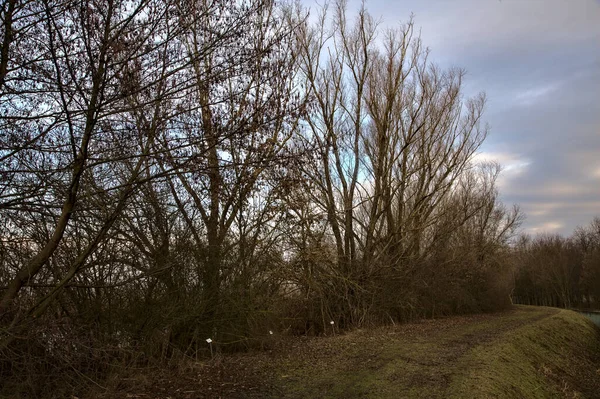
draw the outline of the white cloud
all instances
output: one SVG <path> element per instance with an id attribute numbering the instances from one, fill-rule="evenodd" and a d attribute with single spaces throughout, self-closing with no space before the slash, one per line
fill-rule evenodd
<path id="1" fill-rule="evenodd" d="M 524 173 L 531 164 L 531 162 L 527 159 L 518 154 L 503 152 L 489 152 L 483 151 L 475 154 L 474 159 L 474 163 L 497 162 L 502 166 L 502 171 L 497 183 L 500 188 L 505 187 L 509 181 Z"/>
<path id="2" fill-rule="evenodd" d="M 544 187 L 538 187 L 537 191 L 539 195 L 543 195 L 551 198 L 572 200 L 585 198 L 587 196 L 594 196 L 598 193 L 598 189 L 582 182 L 574 182 L 557 181 L 553 182 L 547 182 Z"/>
<path id="3" fill-rule="evenodd" d="M 531 234 L 548 233 L 571 234 L 576 225 L 586 225 L 591 220 L 591 216 L 596 215 L 600 206 L 600 201 L 595 200 L 585 201 L 579 201 L 565 200 L 563 201 L 534 201 L 521 203 L 522 209 L 526 216 L 528 222 L 525 226 L 524 232 Z"/>
<path id="4" fill-rule="evenodd" d="M 497 162 L 503 166 L 503 170 L 506 171 L 526 168 L 531 162 L 520 155 L 520 154 L 504 152 L 481 151 L 474 154 L 474 160 L 476 163 L 491 162 Z"/>
<path id="5" fill-rule="evenodd" d="M 546 222 L 532 227 L 528 229 L 527 228 L 527 232 L 534 234 L 545 233 L 553 233 L 559 231 L 564 225 L 561 223 L 553 221 L 549 222 Z"/>
<path id="6" fill-rule="evenodd" d="M 528 89 L 528 90 L 518 92 L 515 97 L 515 99 L 519 104 L 527 106 L 531 105 L 539 101 L 544 99 L 544 97 L 558 90 L 561 85 L 557 83 L 553 83 Z"/>
<path id="7" fill-rule="evenodd" d="M 527 213 L 528 216 L 538 217 L 547 215 L 554 211 L 561 204 L 551 203 L 531 203 L 533 204 L 528 204 L 528 208 L 530 208 Z"/>

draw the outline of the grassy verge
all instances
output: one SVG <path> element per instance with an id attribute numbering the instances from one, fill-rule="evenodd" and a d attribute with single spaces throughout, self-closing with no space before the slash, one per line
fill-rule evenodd
<path id="1" fill-rule="evenodd" d="M 597 397 L 600 393 L 599 374 L 600 337 L 597 329 L 590 322 L 574 312 L 545 308 L 520 307 L 513 311 L 501 314 L 451 318 L 417 323 L 398 327 L 354 332 L 341 337 L 308 340 L 290 352 L 286 358 L 277 362 L 272 397 L 303 398 L 357 398 L 361 397 L 378 398 L 447 398 L 493 398 Z"/>
<path id="2" fill-rule="evenodd" d="M 600 398 L 600 331 L 591 322 L 575 312 L 563 310 L 558 313 L 505 334 L 497 340 L 489 344 L 475 347 L 462 360 L 468 370 L 457 378 L 449 392 L 451 397 L 464 397 L 464 393 L 469 392 L 473 398 L 487 398 L 491 397 L 514 398 L 584 397 L 593 398 Z"/>
<path id="3" fill-rule="evenodd" d="M 510 311 L 501 313 L 427 320 L 409 324 L 355 331 L 342 335 L 327 337 L 273 337 L 277 342 L 274 349 L 262 352 L 218 357 L 209 362 L 190 362 L 174 370 L 158 369 L 144 372 L 143 377 L 117 378 L 110 387 L 89 397 L 120 398 L 170 398 L 174 399 L 209 398 L 564 398 L 600 398 L 600 330 L 584 317 L 574 312 L 549 308 L 519 306 Z"/>

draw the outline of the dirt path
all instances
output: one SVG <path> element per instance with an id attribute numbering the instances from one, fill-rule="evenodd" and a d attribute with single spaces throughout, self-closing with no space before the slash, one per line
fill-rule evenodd
<path id="1" fill-rule="evenodd" d="M 480 354 L 492 350 L 505 334 L 557 314 L 559 310 L 547 308 L 520 307 L 508 312 L 420 321 L 415 323 L 366 330 L 359 330 L 343 335 L 313 338 L 304 337 L 284 338 L 270 351 L 224 357 L 210 362 L 198 363 L 176 373 L 157 372 L 141 384 L 139 380 L 135 386 L 123 386 L 106 397 L 133 398 L 320 398 L 442 398 L 456 396 L 456 387 L 473 383 L 469 373 L 484 366 L 482 357 L 472 355 L 476 351 Z"/>
<path id="2" fill-rule="evenodd" d="M 447 397 L 451 382 L 464 376 L 464 372 L 478 365 L 470 363 L 464 356 L 475 347 L 487 345 L 507 332 L 550 316 L 559 311 L 552 309 L 531 309 L 492 314 L 446 318 L 372 330 L 356 331 L 347 335 L 333 338 L 300 340 L 278 367 L 281 372 L 275 378 L 273 397 L 387 397 L 417 397 L 440 398 Z"/>

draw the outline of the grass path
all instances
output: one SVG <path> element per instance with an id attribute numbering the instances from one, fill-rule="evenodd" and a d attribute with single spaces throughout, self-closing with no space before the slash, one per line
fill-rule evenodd
<path id="1" fill-rule="evenodd" d="M 338 336 L 284 338 L 270 351 L 225 357 L 206 363 L 199 363 L 175 376 L 171 373 L 153 376 L 146 384 L 138 385 L 132 390 L 122 387 L 106 397 L 153 398 L 331 398 L 516 398 L 540 398 L 553 397 L 600 398 L 600 331 L 576 313 L 556 309 L 520 306 L 507 312 L 429 320 L 401 325 L 361 330 Z"/>
<path id="2" fill-rule="evenodd" d="M 386 398 L 411 397 L 444 398 L 450 396 L 454 382 L 465 378 L 467 371 L 480 366 L 468 355 L 474 348 L 489 345 L 506 333 L 548 317 L 560 311 L 553 309 L 526 308 L 503 313 L 430 320 L 400 326 L 356 331 L 347 335 L 328 339 L 300 341 L 280 364 L 273 397 L 337 397 L 341 398 L 360 397 L 377 397 Z"/>

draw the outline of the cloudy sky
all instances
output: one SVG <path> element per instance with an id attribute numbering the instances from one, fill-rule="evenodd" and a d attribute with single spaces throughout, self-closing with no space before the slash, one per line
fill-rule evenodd
<path id="1" fill-rule="evenodd" d="M 498 160 L 505 168 L 499 185 L 502 199 L 507 204 L 518 203 L 527 216 L 522 230 L 533 234 L 543 232 L 570 234 L 577 225 L 585 225 L 595 216 L 600 216 L 600 0 L 367 0 L 366 7 L 374 17 L 381 17 L 384 26 L 392 26 L 408 19 L 413 12 L 416 26 L 421 28 L 421 36 L 425 45 L 431 49 L 431 59 L 442 66 L 458 66 L 467 69 L 467 95 L 485 91 L 488 98 L 486 118 L 491 127 L 491 133 L 482 150 L 481 158 Z M 349 0 L 349 11 L 359 9 L 360 0 Z"/>

